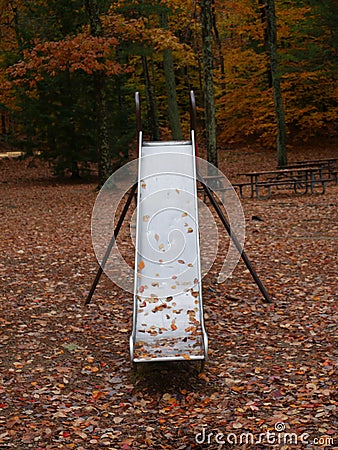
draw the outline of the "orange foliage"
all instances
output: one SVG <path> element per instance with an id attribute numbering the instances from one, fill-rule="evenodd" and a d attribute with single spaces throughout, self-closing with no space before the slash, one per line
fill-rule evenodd
<path id="1" fill-rule="evenodd" d="M 157 97 L 164 96 L 162 61 L 162 52 L 167 49 L 172 50 L 176 69 L 183 66 L 186 70 L 176 71 L 178 102 L 184 105 L 187 87 L 193 87 L 197 91 L 202 85 L 201 76 L 201 39 L 198 3 L 194 0 L 161 0 L 154 3 L 154 10 L 148 9 L 149 14 L 141 17 L 132 14 L 128 17 L 122 14 L 123 9 L 143 6 L 141 0 L 119 0 L 112 3 L 109 10 L 101 17 L 105 38 L 89 36 L 89 29 L 84 28 L 80 34 L 57 41 L 46 42 L 36 41 L 32 49 L 24 51 L 23 58 L 7 70 L 14 84 L 27 83 L 32 96 L 37 82 L 46 76 L 54 76 L 61 71 L 82 71 L 89 74 L 99 71 L 111 76 L 128 71 L 132 72 L 129 82 L 138 86 L 143 84 L 143 69 L 140 54 L 151 55 L 155 75 L 152 81 L 157 84 Z M 264 41 L 264 12 L 258 0 L 214 0 L 220 46 L 215 47 L 214 56 L 215 66 L 214 71 L 219 145 L 251 136 L 258 137 L 263 144 L 269 146 L 275 145 L 275 117 L 273 97 L 269 84 L 269 64 Z M 289 131 L 301 130 L 301 136 L 308 137 L 327 127 L 337 119 L 336 103 L 338 95 L 333 77 L 332 62 L 312 60 L 307 53 L 309 46 L 326 49 L 330 38 L 330 29 L 321 28 L 319 33 L 306 33 L 302 27 L 306 21 L 315 21 L 315 10 L 296 2 L 276 1 L 277 28 L 282 86 L 286 119 Z M 1 25 L 5 27 L 0 46 L 0 102 L 14 108 L 15 104 L 10 85 L 6 81 L 4 55 L 19 53 L 19 47 L 13 27 L 12 1 L 0 0 Z M 165 4 L 170 11 L 168 31 L 160 27 L 157 7 Z M 116 51 L 121 43 L 121 49 L 127 48 L 128 67 L 120 64 L 116 58 Z M 196 92 L 196 98 L 203 99 L 203 92 Z M 188 108 L 186 108 L 186 126 L 188 127 Z M 17 1 L 19 10 L 26 6 Z"/>
<path id="2" fill-rule="evenodd" d="M 168 49 L 172 50 L 176 62 L 180 62 L 185 64 L 196 65 L 196 60 L 194 54 L 189 46 L 180 42 L 177 36 L 170 30 L 166 30 L 152 23 L 150 19 L 146 17 L 142 17 L 135 19 L 128 19 L 121 14 L 115 13 L 116 5 L 114 4 L 111 8 L 108 14 L 102 17 L 103 26 L 107 35 L 117 37 L 120 42 L 124 41 L 128 41 L 132 43 L 139 43 L 145 48 L 150 48 L 156 52 L 161 52 Z"/>
<path id="3" fill-rule="evenodd" d="M 91 75 L 94 71 L 101 71 L 109 75 L 116 75 L 125 70 L 122 66 L 113 59 L 113 51 L 118 43 L 115 38 L 110 38 L 96 37 L 84 34 L 80 34 L 74 37 L 68 37 L 64 40 L 38 43 L 30 50 L 24 51 L 24 59 L 8 69 L 8 72 L 13 79 L 15 83 L 29 80 L 32 88 L 39 81 L 41 81 L 46 73 L 51 76 L 55 76 L 58 72 L 67 70 L 71 72 L 79 70 Z"/>
<path id="4" fill-rule="evenodd" d="M 218 26 L 221 34 L 225 74 L 221 75 L 219 71 L 215 72 L 217 84 L 217 115 L 219 130 L 219 145 L 235 140 L 238 141 L 254 135 L 264 146 L 273 147 L 276 141 L 276 129 L 273 96 L 268 82 L 269 64 L 264 43 L 264 18 L 257 2 L 248 0 L 234 1 L 216 0 Z M 296 131 L 303 137 L 308 137 L 322 130 L 337 119 L 337 110 L 334 99 L 338 97 L 334 91 L 334 83 L 329 74 L 330 68 L 328 64 L 322 69 L 310 68 L 311 61 L 307 60 L 306 51 L 309 44 L 318 46 L 325 45 L 325 30 L 319 35 L 304 35 L 303 23 L 310 18 L 310 8 L 295 4 L 291 6 L 282 1 L 276 1 L 278 48 L 282 77 L 281 81 L 287 126 L 290 133 Z M 302 51 L 305 57 L 302 61 Z"/>

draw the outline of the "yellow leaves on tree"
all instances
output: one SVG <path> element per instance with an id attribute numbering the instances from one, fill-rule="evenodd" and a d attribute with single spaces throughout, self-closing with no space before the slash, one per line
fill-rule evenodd
<path id="1" fill-rule="evenodd" d="M 271 79 L 265 33 L 265 2 L 252 2 L 248 0 L 235 1 L 215 0 L 218 24 L 223 42 L 222 51 L 224 66 L 223 74 L 215 70 L 216 85 L 217 115 L 219 130 L 219 143 L 232 142 L 254 136 L 263 146 L 274 147 L 276 140 L 276 132 L 273 96 L 271 89 Z M 278 50 L 282 77 L 281 82 L 284 102 L 286 121 L 292 133 L 297 126 L 299 136 L 303 138 L 308 137 L 323 129 L 335 120 L 336 111 L 334 97 L 334 83 L 329 74 L 332 69 L 327 62 L 324 69 L 311 65 L 308 58 L 310 54 L 305 52 L 309 42 L 319 45 L 318 39 L 323 39 L 314 34 L 304 36 L 303 28 L 310 17 L 311 7 L 297 4 L 291 6 L 276 2 Z M 318 109 L 318 98 L 322 107 Z"/>

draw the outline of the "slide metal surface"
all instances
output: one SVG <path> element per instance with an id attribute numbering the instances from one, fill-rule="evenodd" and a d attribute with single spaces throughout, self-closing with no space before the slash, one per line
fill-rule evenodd
<path id="1" fill-rule="evenodd" d="M 137 213 L 136 224 L 134 299 L 133 327 L 130 339 L 131 358 L 133 362 L 183 360 L 204 360 L 207 355 L 207 336 L 204 328 L 200 260 L 194 134 L 192 130 L 191 141 L 149 142 L 142 142 L 142 132 L 139 133 L 139 160 Z"/>

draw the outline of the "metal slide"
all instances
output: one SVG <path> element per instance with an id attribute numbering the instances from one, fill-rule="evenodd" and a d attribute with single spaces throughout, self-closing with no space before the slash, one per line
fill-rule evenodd
<path id="1" fill-rule="evenodd" d="M 136 222 L 136 239 L 133 328 L 130 338 L 131 358 L 133 362 L 184 360 L 205 360 L 207 356 L 207 336 L 204 328 L 199 243 L 194 129 L 191 133 L 191 141 L 149 142 L 142 142 L 142 131 L 139 132 L 139 159 L 137 215 Z"/>

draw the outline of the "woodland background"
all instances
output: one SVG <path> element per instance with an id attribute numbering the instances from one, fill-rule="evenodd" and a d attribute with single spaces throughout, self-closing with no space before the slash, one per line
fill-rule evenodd
<path id="1" fill-rule="evenodd" d="M 120 165 L 134 152 L 135 123 L 134 92 L 141 91 L 144 128 L 150 139 L 187 137 L 189 128 L 189 90 L 194 89 L 197 102 L 201 141 L 205 137 L 202 39 L 201 20 L 201 5 L 207 3 L 211 9 L 212 28 L 213 72 L 216 108 L 218 149 L 246 140 L 267 149 L 276 147 L 276 127 L 267 44 L 266 5 L 263 0 L 215 0 L 208 2 L 165 0 L 148 1 L 130 0 L 111 1 L 103 0 L 0 0 L 1 35 L 0 46 L 0 79 L 1 141 L 16 147 L 31 155 L 37 152 L 53 162 L 55 171 L 62 174 L 68 171 L 77 176 L 84 172 L 90 162 L 96 162 L 100 145 L 108 156 L 107 173 Z M 293 145 L 316 137 L 323 138 L 334 134 L 337 117 L 337 0 L 297 0 L 293 1 L 275 0 L 278 54 L 289 148 Z"/>
<path id="2" fill-rule="evenodd" d="M 104 448 L 115 450 L 142 449 L 219 450 L 219 443 L 199 444 L 195 438 L 202 430 L 229 435 L 275 433 L 277 424 L 284 424 L 286 433 L 309 434 L 308 443 L 263 444 L 225 443 L 221 448 L 247 450 L 337 449 L 337 377 L 336 365 L 338 186 L 329 183 L 325 195 L 297 195 L 281 192 L 267 200 L 241 199 L 246 221 L 246 252 L 272 297 L 273 305 L 265 304 L 242 261 L 229 279 L 218 285 L 217 278 L 229 240 L 223 228 L 219 228 L 221 247 L 214 265 L 202 282 L 206 329 L 209 337 L 209 357 L 204 372 L 197 374 L 189 364 L 149 366 L 144 373 L 133 373 L 127 342 L 132 328 L 132 297 L 103 276 L 90 306 L 83 306 L 97 269 L 90 233 L 91 212 L 96 198 L 97 179 L 84 179 L 85 172 L 98 162 L 98 148 L 105 144 L 111 170 L 135 155 L 134 91 L 141 91 L 144 128 L 151 139 L 187 136 L 189 127 L 189 89 L 194 89 L 198 105 L 200 153 L 205 157 L 204 84 L 202 74 L 201 3 L 192 1 L 0 0 L 0 68 L 1 150 L 21 149 L 28 158 L 4 158 L 0 160 L 0 216 L 1 220 L 0 259 L 0 448 L 47 450 L 66 449 L 86 450 Z M 265 4 L 260 0 L 216 1 L 212 2 L 214 71 L 219 167 L 233 183 L 244 170 L 276 167 L 276 126 L 265 34 Z M 337 92 L 335 82 L 337 67 L 337 0 L 276 0 L 279 63 L 287 127 L 290 161 L 336 157 Z M 134 249 L 128 226 L 133 214 L 130 210 L 117 241 L 132 263 Z M 173 99 L 169 100 L 173 69 L 178 121 L 175 127 L 168 118 Z M 54 174 L 81 176 L 77 181 L 58 178 Z"/>

